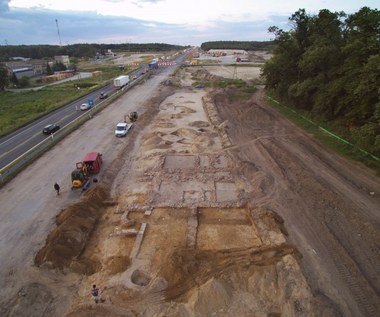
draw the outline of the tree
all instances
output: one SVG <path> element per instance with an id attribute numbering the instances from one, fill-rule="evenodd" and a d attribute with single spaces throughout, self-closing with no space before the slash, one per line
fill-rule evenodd
<path id="1" fill-rule="evenodd" d="M 53 69 L 52 67 L 53 72 L 58 71 L 63 71 L 67 69 L 67 67 L 61 62 L 56 62 L 55 64 L 54 62 Z"/>
<path id="2" fill-rule="evenodd" d="M 308 45 L 300 57 L 298 65 L 300 73 L 300 79 L 294 87 L 290 87 L 290 92 L 296 104 L 303 104 L 310 105 L 309 109 L 318 114 L 322 114 L 330 119 L 334 117 L 335 113 L 334 107 L 342 89 L 331 89 L 331 82 L 336 78 L 341 66 L 342 55 L 341 50 L 343 43 L 341 31 L 342 24 L 340 20 L 344 13 L 331 12 L 328 10 L 321 10 L 317 16 L 310 18 L 310 23 L 308 32 Z"/>
<path id="3" fill-rule="evenodd" d="M 15 73 L 12 73 L 11 78 L 10 76 L 10 81 L 14 86 L 18 86 L 19 84 L 17 76 L 16 77 Z"/>
<path id="4" fill-rule="evenodd" d="M 0 91 L 4 91 L 7 86 L 8 86 L 9 82 L 9 78 L 7 69 L 4 67 L 0 67 Z"/>
<path id="5" fill-rule="evenodd" d="M 47 75 L 51 75 L 55 73 L 54 72 L 51 67 L 49 63 L 48 62 L 46 69 L 46 71 Z"/>
<path id="6" fill-rule="evenodd" d="M 30 78 L 25 76 L 23 76 L 19 81 L 19 87 L 21 88 L 25 88 L 29 86 L 30 84 Z"/>
<path id="7" fill-rule="evenodd" d="M 296 82 L 297 82 L 299 73 L 298 68 L 298 61 L 300 53 L 299 51 L 299 47 L 296 40 L 291 32 L 286 32 L 276 27 L 271 27 L 268 31 L 275 34 L 275 41 L 274 55 L 272 59 L 263 66 L 263 75 L 265 76 L 268 88 L 273 89 L 283 98 L 287 99 L 289 86 Z M 281 72 L 277 70 L 281 68 Z"/>
<path id="8" fill-rule="evenodd" d="M 263 69 L 263 74 L 266 79 L 266 86 L 280 98 L 295 106 L 309 111 L 312 116 L 325 120 L 331 121 L 332 125 L 339 125 L 340 131 L 345 130 L 350 139 L 376 154 L 380 154 L 380 96 L 379 92 L 380 80 L 380 12 L 363 6 L 358 12 L 348 16 L 343 12 L 331 12 L 327 10 L 320 10 L 317 16 L 308 16 L 303 8 L 299 10 L 289 18 L 293 28 L 286 32 L 274 26 L 268 30 L 275 34 L 275 47 L 273 51 L 273 58 L 266 63 Z"/>

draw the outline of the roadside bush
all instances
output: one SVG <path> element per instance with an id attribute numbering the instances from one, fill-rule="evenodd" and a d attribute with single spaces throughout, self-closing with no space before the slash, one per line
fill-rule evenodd
<path id="1" fill-rule="evenodd" d="M 25 88 L 29 86 L 30 84 L 30 79 L 28 77 L 24 76 L 18 81 L 18 86 L 21 88 Z"/>
<path id="2" fill-rule="evenodd" d="M 97 85 L 97 83 L 89 82 L 85 82 L 83 83 L 78 83 L 74 84 L 74 87 L 79 88 L 77 87 L 82 88 L 90 88 Z"/>

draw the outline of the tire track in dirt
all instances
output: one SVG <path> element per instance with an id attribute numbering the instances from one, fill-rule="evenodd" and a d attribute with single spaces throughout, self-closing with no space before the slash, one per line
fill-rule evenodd
<path id="1" fill-rule="evenodd" d="M 364 221 L 348 221 L 354 213 L 351 207 L 338 197 L 326 178 L 321 177 L 320 168 L 316 171 L 309 168 L 314 159 L 306 161 L 300 160 L 297 154 L 288 151 L 288 147 L 279 141 L 274 141 L 266 144 L 267 149 L 278 166 L 282 166 L 281 170 L 286 174 L 285 180 L 290 183 L 289 188 L 299 193 L 308 191 L 312 192 L 318 188 L 319 196 L 324 198 L 322 202 L 316 200 L 313 206 L 314 216 L 320 223 L 316 223 L 312 216 L 303 215 L 311 223 L 318 227 L 318 231 L 323 237 L 323 243 L 335 265 L 340 276 L 346 284 L 360 310 L 364 316 L 376 316 L 376 312 L 379 311 L 379 305 L 377 289 L 379 269 L 375 263 L 380 263 L 378 248 L 372 241 L 376 241 L 376 236 L 380 236 L 373 227 L 373 235 L 369 236 L 361 243 L 356 239 L 351 238 L 358 232 L 364 232 L 356 227 Z M 328 207 L 341 210 L 342 214 L 338 217 L 337 212 L 327 214 Z M 294 165 L 300 166 L 297 170 L 292 169 Z M 303 151 L 308 151 L 308 147 Z"/>
<path id="2" fill-rule="evenodd" d="M 375 257 L 361 249 L 366 253 L 364 259 L 374 266 L 374 268 L 368 268 L 368 266 L 363 263 L 366 267 L 364 271 L 357 262 L 357 258 L 352 256 L 352 246 L 349 246 L 350 242 L 350 238 L 348 234 L 346 234 L 351 224 L 344 220 L 344 218 L 335 211 L 330 210 L 325 212 L 326 225 L 329 228 L 331 233 L 336 239 L 335 243 L 331 244 L 328 250 L 335 263 L 340 275 L 348 285 L 361 311 L 365 313 L 365 316 L 377 316 L 377 314 L 380 310 L 380 306 L 378 302 L 379 295 L 376 289 L 378 281 L 378 273 L 374 270 L 379 263 Z"/>
<path id="3" fill-rule="evenodd" d="M 276 211 L 286 219 L 288 229 L 303 234 L 304 244 L 314 245 L 319 255 L 328 252 L 329 258 L 322 264 L 329 273 L 329 262 L 333 264 L 341 280 L 345 285 L 346 291 L 342 292 L 344 298 L 345 292 L 349 292 L 354 300 L 356 307 L 351 304 L 349 310 L 353 316 L 359 307 L 362 316 L 374 316 L 379 311 L 378 282 L 380 257 L 377 243 L 379 235 L 378 220 L 371 216 L 376 208 L 376 200 L 370 201 L 360 193 L 363 189 L 353 177 L 336 164 L 331 154 L 324 153 L 322 147 L 318 147 L 301 132 L 282 118 L 274 110 L 264 106 L 257 100 L 264 95 L 260 91 L 251 102 L 236 104 L 227 103 L 225 96 L 216 96 L 215 100 L 220 118 L 229 120 L 227 133 L 233 144 L 231 150 L 239 162 L 243 162 L 238 173 L 244 173 L 244 177 L 254 179 L 261 173 L 265 179 L 271 179 L 269 192 L 264 191 L 252 202 L 267 207 L 274 206 Z M 336 217 L 329 213 L 326 217 L 325 210 L 340 210 L 342 216 Z M 363 241 L 357 240 L 357 234 L 361 232 L 365 232 L 361 237 Z M 303 211 L 301 215 L 294 214 L 293 210 Z M 306 241 L 314 235 L 318 240 Z M 379 183 L 371 180 L 371 187 Z M 345 302 L 350 302 L 350 298 L 345 298 Z M 246 136 L 250 136 L 251 144 Z M 321 290 L 325 294 L 332 293 Z M 369 213 L 365 208 L 369 207 Z M 335 287 L 343 283 L 338 283 Z M 335 301 L 337 305 L 342 305 Z"/>
<path id="4" fill-rule="evenodd" d="M 326 227 L 319 229 L 324 233 L 326 239 L 330 240 L 335 252 L 329 252 L 340 273 L 342 278 L 347 282 L 354 297 L 360 305 L 366 316 L 371 316 L 376 310 L 380 310 L 379 304 L 376 299 L 379 295 L 379 273 L 378 263 L 380 263 L 380 255 L 379 248 L 376 237 L 380 237 L 380 232 L 365 218 L 355 212 L 348 204 L 337 197 L 330 196 L 331 205 L 336 209 L 326 209 L 326 205 L 314 209 L 315 213 Z M 288 162 L 283 158 L 277 160 L 277 164 L 284 164 L 291 166 L 290 161 L 296 162 L 305 172 L 309 169 L 308 167 L 314 160 L 306 162 L 298 159 L 297 155 L 287 152 Z M 318 173 L 310 170 L 309 182 L 315 183 L 314 188 L 319 184 L 326 191 L 331 187 L 330 183 Z M 286 179 L 292 182 L 292 187 L 297 188 L 298 177 L 294 177 L 295 173 L 290 169 Z M 267 150 L 272 153 L 286 152 L 286 147 L 277 141 L 272 144 L 279 148 L 275 150 Z M 356 273 L 347 274 L 343 268 L 352 268 L 349 270 Z M 327 193 L 323 193 L 321 197 L 327 197 Z M 309 150 L 310 146 L 306 146 L 305 152 Z M 367 285 L 363 282 L 363 278 L 367 280 Z M 359 288 L 361 292 L 354 292 Z M 322 166 L 316 169 L 321 171 Z M 329 191 L 334 193 L 334 188 Z M 326 231 L 327 227 L 330 236 Z M 318 155 L 318 159 L 323 155 Z M 353 184 L 350 180 L 349 185 Z M 335 246 L 338 243 L 340 247 Z M 335 177 L 339 178 L 340 174 Z M 325 168 L 329 168 L 326 164 Z M 340 248 L 340 252 L 336 252 Z M 312 154 L 314 157 L 314 150 Z"/>

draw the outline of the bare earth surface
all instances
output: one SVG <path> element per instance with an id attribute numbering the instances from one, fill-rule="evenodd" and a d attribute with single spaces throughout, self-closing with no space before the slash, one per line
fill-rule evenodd
<path id="1" fill-rule="evenodd" d="M 154 76 L 145 83 L 134 88 L 29 167 L 0 191 L 1 209 L 0 220 L 0 283 L 0 316 L 378 316 L 380 285 L 380 180 L 369 170 L 332 154 L 265 104 L 262 88 L 247 101 L 231 102 L 234 90 L 209 91 L 191 88 L 192 77 L 182 69 L 170 82 L 160 83 L 167 78 L 169 72 Z M 96 183 L 84 194 L 70 190 L 70 172 L 85 153 L 94 150 L 103 152 L 104 168 Z M 116 139 L 113 135 L 114 126 L 129 111 L 139 111 L 140 117 L 125 139 Z M 94 304 L 89 291 L 92 283 L 101 287 L 103 303 Z M 56 196 L 52 187 L 55 181 L 61 184 L 63 194 Z M 213 76 L 203 70 L 192 74 L 204 79 Z M 250 80 L 253 72 L 240 72 L 241 79 Z M 223 67 L 217 75 L 227 77 L 226 72 L 234 72 Z"/>

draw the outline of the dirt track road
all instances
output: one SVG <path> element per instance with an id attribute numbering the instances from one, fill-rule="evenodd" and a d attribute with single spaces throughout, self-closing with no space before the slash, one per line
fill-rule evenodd
<path id="1" fill-rule="evenodd" d="M 367 169 L 331 153 L 286 120 L 275 110 L 267 106 L 262 88 L 248 101 L 232 102 L 233 90 L 210 91 L 169 87 L 163 88 L 159 83 L 167 78 L 167 73 L 152 78 L 144 84 L 138 86 L 56 146 L 0 190 L 1 211 L 0 218 L 0 315 L 9 316 L 126 316 L 264 316 L 377 316 L 380 309 L 380 179 Z M 83 232 L 89 221 L 77 224 L 61 242 L 82 247 L 61 271 L 56 268 L 62 263 L 44 263 L 40 268 L 33 265 L 35 253 L 44 246 L 47 235 L 55 227 L 54 218 L 80 196 L 69 190 L 71 170 L 83 154 L 94 150 L 105 153 L 105 174 L 98 177 L 111 193 L 113 205 L 90 206 L 91 197 L 78 207 L 89 219 L 101 209 L 89 232 Z M 113 136 L 114 125 L 132 110 L 144 113 L 129 138 L 117 139 Z M 104 293 L 106 303 L 98 305 L 89 302 L 88 286 L 96 281 L 108 286 Z M 127 229 L 140 229 L 143 224 L 147 228 L 139 250 L 135 252 L 136 239 L 125 234 Z M 55 181 L 61 184 L 62 192 L 58 198 L 52 189 Z M 52 241 L 51 254 L 57 255 L 60 251 Z M 212 123 L 212 108 L 220 121 Z M 275 216 L 272 211 L 282 217 L 285 223 Z M 282 235 L 287 231 L 287 242 Z"/>
<path id="2" fill-rule="evenodd" d="M 264 94 L 261 90 L 250 103 L 230 106 L 225 95 L 216 96 L 216 105 L 222 120 L 228 120 L 227 132 L 233 143 L 232 151 L 240 162 L 237 172 L 246 178 L 246 182 L 252 184 L 252 203 L 259 206 L 264 206 L 276 212 L 284 218 L 290 241 L 297 245 L 303 256 L 302 266 L 315 295 L 321 299 L 330 298 L 337 302 L 331 303 L 342 316 L 376 316 L 380 310 L 380 243 L 380 180 L 368 170 L 328 152 L 304 133 L 285 120 L 274 110 L 264 105 L 262 101 Z M 329 303 L 323 300 L 324 305 Z"/>

